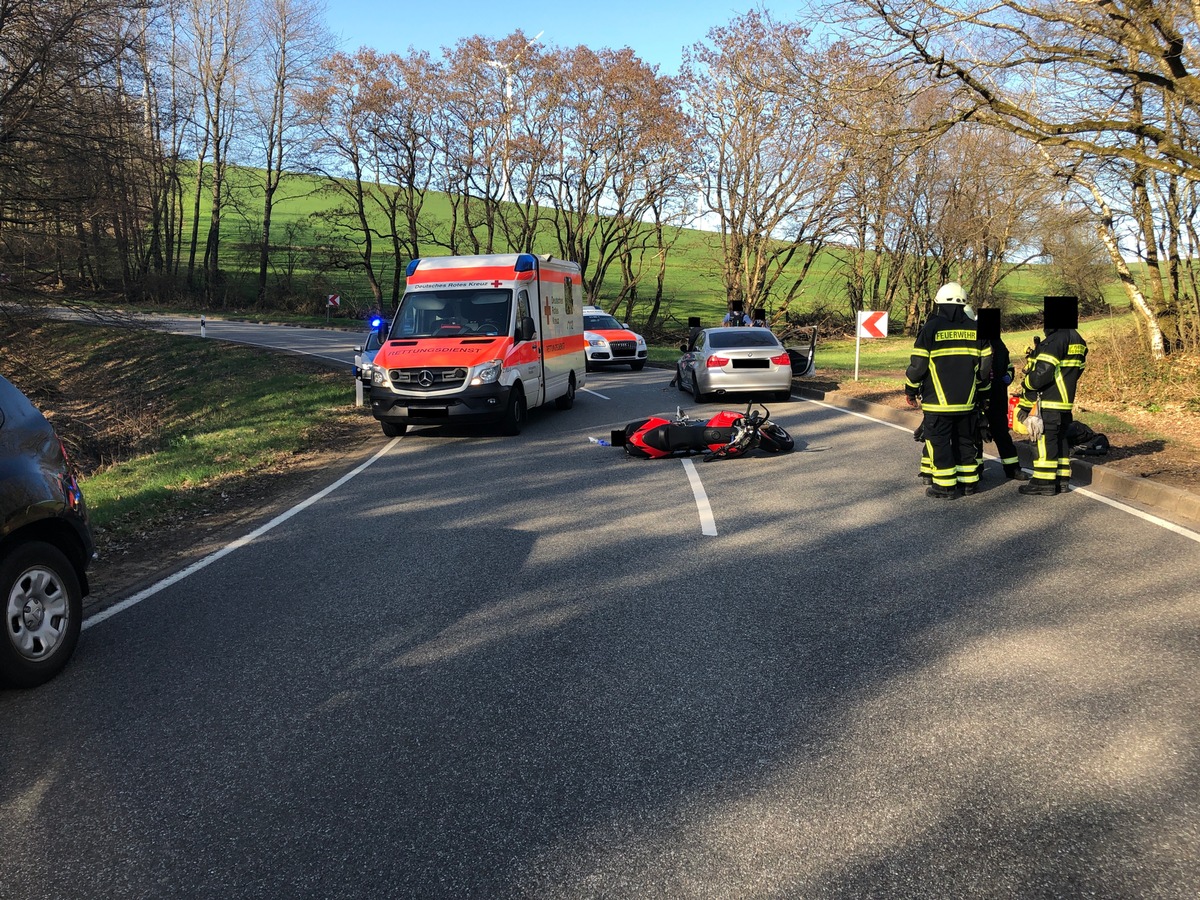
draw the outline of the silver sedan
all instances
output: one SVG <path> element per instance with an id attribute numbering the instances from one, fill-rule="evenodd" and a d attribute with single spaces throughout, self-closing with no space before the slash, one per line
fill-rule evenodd
<path id="1" fill-rule="evenodd" d="M 677 363 L 676 383 L 680 391 L 690 390 L 697 402 L 703 402 L 715 396 L 730 393 L 768 393 L 772 399 L 786 400 L 791 395 L 792 367 L 788 352 L 769 329 L 758 327 L 716 327 L 699 331 L 681 349 L 684 353 Z"/>

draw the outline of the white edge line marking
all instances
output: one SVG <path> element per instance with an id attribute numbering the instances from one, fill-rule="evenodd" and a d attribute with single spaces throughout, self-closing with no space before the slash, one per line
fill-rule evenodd
<path id="1" fill-rule="evenodd" d="M 1085 488 L 1071 487 L 1071 493 L 1076 492 L 1139 518 L 1147 522 L 1173 532 L 1200 544 L 1200 534 L 1187 528 L 1138 509 L 1122 502 L 1099 494 Z M 837 412 L 858 417 L 904 431 L 911 430 L 900 425 L 871 417 L 865 414 L 845 409 L 820 401 L 803 398 L 804 400 Z"/>
<path id="2" fill-rule="evenodd" d="M 681 462 L 686 473 L 695 498 L 701 525 L 702 534 L 716 537 L 717 531 L 711 507 L 702 483 L 691 459 L 683 458 Z"/>
<path id="3" fill-rule="evenodd" d="M 1140 510 L 1108 497 L 1096 493 L 1088 489 L 1080 487 L 1070 487 L 1070 493 L 1078 493 L 1142 519 L 1200 544 L 1200 534 L 1189 529 Z"/>
<path id="4" fill-rule="evenodd" d="M 90 617 L 83 622 L 81 627 L 85 630 L 131 607 L 186 578 L 256 539 L 333 492 L 368 468 L 389 451 L 402 438 L 398 437 L 393 439 L 373 456 L 335 482 L 256 529 L 172 575 Z"/>
<path id="5" fill-rule="evenodd" d="M 610 400 L 611 398 L 605 395 L 591 389 L 585 387 L 580 390 L 593 395 L 601 399 Z"/>

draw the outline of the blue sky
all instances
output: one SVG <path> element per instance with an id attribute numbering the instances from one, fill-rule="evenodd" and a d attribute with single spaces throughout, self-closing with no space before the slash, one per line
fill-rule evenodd
<path id="1" fill-rule="evenodd" d="M 681 49 L 703 39 L 710 28 L 728 23 L 734 17 L 763 4 L 725 0 L 612 0 L 608 2 L 573 2 L 556 7 L 467 0 L 435 0 L 401 5 L 374 0 L 333 0 L 328 5 L 325 19 L 347 53 L 366 45 L 382 52 L 405 53 L 410 46 L 437 56 L 442 47 L 451 47 L 461 38 L 477 35 L 499 39 L 519 29 L 531 37 L 543 31 L 541 40 L 549 46 L 571 47 L 583 44 L 593 49 L 631 47 L 645 62 L 658 65 L 662 74 L 676 75 L 681 61 Z M 791 6 L 774 10 L 779 18 L 791 18 Z"/>

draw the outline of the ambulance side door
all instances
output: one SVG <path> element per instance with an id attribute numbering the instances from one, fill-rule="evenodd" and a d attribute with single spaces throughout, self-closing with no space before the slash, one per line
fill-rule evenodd
<path id="1" fill-rule="evenodd" d="M 536 385 L 540 388 L 542 381 L 542 343 L 541 328 L 538 317 L 532 315 L 531 299 L 526 288 L 521 288 L 517 294 L 517 336 L 521 337 L 522 322 L 532 322 L 533 331 L 529 338 L 537 357 L 524 363 L 520 367 L 522 380 L 527 384 L 527 398 L 529 385 Z"/>

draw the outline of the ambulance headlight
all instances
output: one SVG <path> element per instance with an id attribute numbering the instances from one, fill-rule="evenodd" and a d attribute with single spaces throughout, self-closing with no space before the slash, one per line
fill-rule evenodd
<path id="1" fill-rule="evenodd" d="M 598 334 L 589 332 L 585 332 L 584 337 L 589 345 L 595 347 L 608 347 L 608 342 L 605 338 Z"/>
<path id="2" fill-rule="evenodd" d="M 645 340 L 642 335 L 636 335 L 636 343 L 637 349 L 642 350 L 646 349 L 647 347 Z"/>
<path id="3" fill-rule="evenodd" d="M 390 383 L 388 378 L 386 369 L 379 367 L 372 366 L 371 379 L 373 385 L 383 387 L 389 386 Z"/>
<path id="4" fill-rule="evenodd" d="M 469 383 L 473 386 L 476 386 L 498 382 L 502 369 L 502 361 L 498 359 L 494 359 L 481 365 L 476 369 L 476 373 Z"/>

